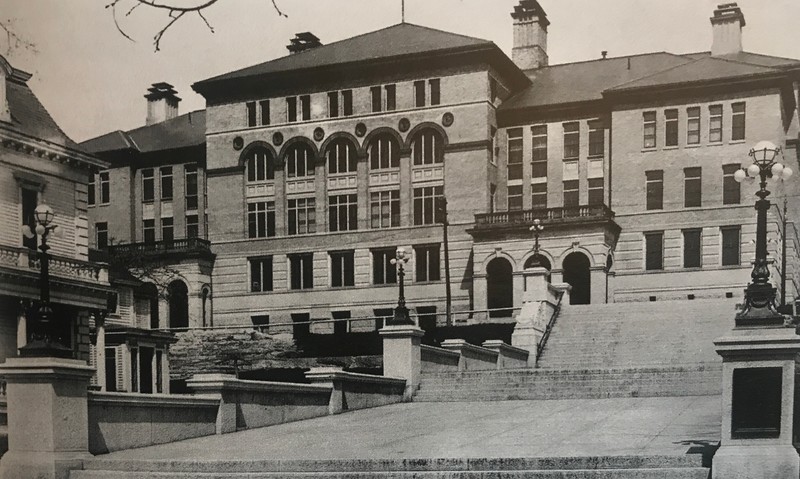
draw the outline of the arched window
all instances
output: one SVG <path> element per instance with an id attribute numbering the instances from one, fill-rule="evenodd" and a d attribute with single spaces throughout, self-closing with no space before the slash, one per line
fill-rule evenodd
<path id="1" fill-rule="evenodd" d="M 414 165 L 427 165 L 443 162 L 443 141 L 438 132 L 432 129 L 424 129 L 415 136 L 412 142 L 412 156 Z"/>
<path id="2" fill-rule="evenodd" d="M 286 155 L 286 160 L 287 176 L 290 178 L 312 176 L 314 175 L 314 153 L 309 145 L 302 143 L 297 143 L 288 148 Z"/>
<path id="3" fill-rule="evenodd" d="M 374 170 L 394 168 L 398 168 L 400 161 L 400 147 L 395 138 L 388 134 L 383 134 L 375 138 L 369 145 L 370 169 Z"/>
<path id="4" fill-rule="evenodd" d="M 175 280 L 168 285 L 169 315 L 169 328 L 188 328 L 189 324 L 188 303 L 188 289 L 185 283 L 179 280 Z"/>
<path id="5" fill-rule="evenodd" d="M 249 152 L 246 159 L 247 177 L 247 182 L 259 182 L 269 180 L 274 180 L 274 162 L 270 151 L 265 148 L 260 147 L 256 147 Z"/>
<path id="6" fill-rule="evenodd" d="M 349 141 L 345 139 L 339 139 L 332 142 L 326 151 L 328 166 L 328 172 L 332 174 L 341 173 L 352 173 L 356 172 L 357 166 L 357 159 L 356 150 L 353 144 Z"/>

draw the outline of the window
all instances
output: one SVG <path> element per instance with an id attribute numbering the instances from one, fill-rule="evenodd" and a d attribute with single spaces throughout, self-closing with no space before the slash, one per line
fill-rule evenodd
<path id="1" fill-rule="evenodd" d="M 497 144 L 497 128 L 494 126 L 490 126 L 490 162 L 496 165 L 497 160 L 499 152 L 499 148 Z"/>
<path id="2" fill-rule="evenodd" d="M 385 85 L 386 100 L 385 103 L 385 109 L 388 111 L 394 111 L 396 108 L 396 84 Z"/>
<path id="3" fill-rule="evenodd" d="M 38 204 L 38 192 L 32 189 L 22 188 L 21 190 L 22 212 L 22 225 L 27 225 L 34 235 L 29 238 L 23 235 L 22 241 L 24 246 L 30 249 L 37 249 L 37 237 L 35 233 L 36 222 L 35 213 L 35 209 Z"/>
<path id="4" fill-rule="evenodd" d="M 644 124 L 643 133 L 643 148 L 655 148 L 657 145 L 657 131 L 656 112 L 652 111 L 650 112 L 643 112 L 643 119 Z"/>
<path id="5" fill-rule="evenodd" d="M 646 210 L 652 210 L 663 209 L 663 170 L 654 170 L 650 171 L 646 171 Z"/>
<path id="6" fill-rule="evenodd" d="M 383 104 L 382 95 L 382 88 L 379 86 L 374 86 L 369 90 L 371 90 L 372 104 L 372 112 L 381 112 Z"/>
<path id="7" fill-rule="evenodd" d="M 301 254 L 293 254 L 289 255 L 290 271 L 290 288 L 294 290 L 309 289 L 313 288 L 313 253 L 303 253 Z"/>
<path id="8" fill-rule="evenodd" d="M 352 97 L 352 90 L 345 90 L 340 92 L 338 91 L 328 93 L 328 116 L 331 118 L 335 118 L 341 116 L 349 116 L 353 114 Z"/>
<path id="9" fill-rule="evenodd" d="M 349 320 L 351 316 L 350 311 L 332 311 L 333 327 L 333 332 L 334 336 L 340 336 L 348 333 L 350 329 L 351 322 Z"/>
<path id="10" fill-rule="evenodd" d="M 185 177 L 185 201 L 187 210 L 196 210 L 198 207 L 198 193 L 197 166 L 195 165 L 186 164 L 184 167 Z"/>
<path id="11" fill-rule="evenodd" d="M 290 235 L 316 233 L 315 221 L 316 215 L 314 198 L 288 199 L 288 227 Z"/>
<path id="12" fill-rule="evenodd" d="M 425 84 L 424 80 L 414 82 L 415 106 L 418 107 L 424 107 L 426 104 L 426 97 Z"/>
<path id="13" fill-rule="evenodd" d="M 297 97 L 286 97 L 287 119 L 288 122 L 297 122 Z"/>
<path id="14" fill-rule="evenodd" d="M 741 167 L 740 164 L 728 164 L 723 166 L 723 204 L 740 204 L 741 200 L 741 187 L 734 177 L 735 172 Z"/>
<path id="15" fill-rule="evenodd" d="M 248 203 L 248 238 L 262 238 L 275 236 L 275 203 L 271 201 L 267 202 L 263 202 Z"/>
<path id="16" fill-rule="evenodd" d="M 274 180 L 274 164 L 271 153 L 265 148 L 259 148 L 252 149 L 248 154 L 246 162 L 247 174 L 247 181 L 251 183 L 254 182 L 260 182 L 270 180 Z"/>
<path id="17" fill-rule="evenodd" d="M 192 215 L 186 215 L 186 238 L 194 238 L 199 237 L 199 228 L 198 217 L 197 213 Z"/>
<path id="18" fill-rule="evenodd" d="M 352 231 L 357 229 L 357 194 L 347 194 L 345 195 L 338 195 L 329 197 L 329 228 L 331 232 L 344 231 Z"/>
<path id="19" fill-rule="evenodd" d="M 441 279 L 440 266 L 440 245 L 436 245 L 414 246 L 415 270 L 415 282 L 421 282 L 439 281 Z"/>
<path id="20" fill-rule="evenodd" d="M 288 151 L 286 156 L 288 177 L 290 178 L 310 176 L 314 176 L 314 157 L 313 150 L 307 145 L 302 143 L 291 146 Z"/>
<path id="21" fill-rule="evenodd" d="M 430 93 L 430 105 L 440 105 L 440 79 L 429 79 Z"/>
<path id="22" fill-rule="evenodd" d="M 143 202 L 152 202 L 154 199 L 154 169 L 146 169 L 142 171 L 142 177 L 143 191 L 142 196 Z"/>
<path id="23" fill-rule="evenodd" d="M 398 190 L 386 191 L 372 192 L 370 196 L 371 218 L 371 228 L 379 228 L 400 227 L 400 202 Z"/>
<path id="24" fill-rule="evenodd" d="M 532 185 L 532 209 L 547 209 L 547 183 L 538 183 Z"/>
<path id="25" fill-rule="evenodd" d="M 108 245 L 108 226 L 107 222 L 95 222 L 96 244 L 97 249 L 105 249 Z"/>
<path id="26" fill-rule="evenodd" d="M 161 167 L 159 173 L 160 173 L 161 189 L 161 200 L 171 200 L 173 196 L 173 172 L 172 167 Z"/>
<path id="27" fill-rule="evenodd" d="M 426 106 L 428 98 L 430 101 L 430 105 L 439 105 L 441 100 L 440 85 L 440 79 L 432 79 L 427 82 L 430 90 L 430 94 L 429 98 L 426 89 L 426 83 L 424 80 L 416 81 L 414 83 L 415 107 L 422 107 Z"/>
<path id="28" fill-rule="evenodd" d="M 260 123 L 263 127 L 270 124 L 270 100 L 262 100 L 258 102 L 261 115 L 261 119 Z"/>
<path id="29" fill-rule="evenodd" d="M 302 120 L 310 120 L 310 95 L 303 95 L 299 97 L 300 99 L 301 108 Z"/>
<path id="30" fill-rule="evenodd" d="M 722 266 L 736 266 L 740 265 L 740 226 L 720 227 L 722 244 L 721 259 Z"/>
<path id="31" fill-rule="evenodd" d="M 99 173 L 100 193 L 100 204 L 106 204 L 110 203 L 110 179 L 108 171 L 104 171 Z"/>
<path id="32" fill-rule="evenodd" d="M 589 123 L 589 157 L 601 157 L 605 155 L 605 131 L 600 121 L 593 121 Z"/>
<path id="33" fill-rule="evenodd" d="M 143 230 L 142 228 L 143 235 L 143 241 L 146 243 L 155 243 L 155 223 L 154 219 L 143 219 Z"/>
<path id="34" fill-rule="evenodd" d="M 697 207 L 701 206 L 702 188 L 701 167 L 692 167 L 690 168 L 685 168 L 684 171 L 685 178 L 684 185 L 685 207 Z"/>
<path id="35" fill-rule="evenodd" d="M 381 135 L 374 139 L 369 146 L 370 169 L 375 170 L 393 168 L 398 168 L 400 160 L 400 148 L 398 143 L 391 135 Z"/>
<path id="36" fill-rule="evenodd" d="M 722 142 L 723 118 L 723 109 L 722 105 L 711 105 L 709 108 L 709 142 L 715 143 L 716 142 Z"/>
<path id="37" fill-rule="evenodd" d="M 264 292 L 273 291 L 273 261 L 272 257 L 265 257 L 261 258 L 249 259 L 250 267 L 250 292 Z"/>
<path id="38" fill-rule="evenodd" d="M 263 332 L 270 330 L 268 329 L 270 317 L 269 315 L 251 315 L 251 321 L 255 329 L 259 330 Z"/>
<path id="39" fill-rule="evenodd" d="M 665 146 L 670 147 L 678 145 L 679 132 L 678 113 L 678 109 L 669 109 L 665 111 Z"/>
<path id="40" fill-rule="evenodd" d="M 687 144 L 700 144 L 700 113 L 701 111 L 699 107 L 687 108 Z"/>
<path id="41" fill-rule="evenodd" d="M 522 128 L 514 128 L 508 130 L 508 156 L 507 160 L 508 176 L 508 180 L 518 180 L 523 178 L 523 147 Z"/>
<path id="42" fill-rule="evenodd" d="M 344 139 L 340 139 L 332 142 L 327 151 L 328 169 L 330 174 L 345 173 L 355 173 L 357 169 L 357 157 L 355 149 L 350 141 Z"/>
<path id="43" fill-rule="evenodd" d="M 257 125 L 257 117 L 256 102 L 246 102 L 247 120 L 247 127 L 253 127 Z"/>
<path id="44" fill-rule="evenodd" d="M 697 268 L 701 267 L 701 260 L 702 254 L 701 250 L 702 246 L 702 229 L 690 229 L 686 230 L 683 230 L 683 268 Z"/>
<path id="45" fill-rule="evenodd" d="M 172 217 L 161 218 L 161 239 L 166 242 L 170 242 L 174 240 L 174 222 Z"/>
<path id="46" fill-rule="evenodd" d="M 580 140 L 579 123 L 577 122 L 563 124 L 563 128 L 564 136 L 563 140 L 564 146 L 564 158 L 578 158 L 580 149 Z"/>
<path id="47" fill-rule="evenodd" d="M 570 207 L 575 207 L 579 206 L 579 182 L 580 181 L 576 180 L 563 181 L 563 205 L 565 208 Z"/>
<path id="48" fill-rule="evenodd" d="M 443 197 L 443 186 L 430 187 L 414 188 L 413 193 L 413 201 L 414 225 L 427 225 L 442 222 L 441 212 L 435 207 L 439 199 Z"/>
<path id="49" fill-rule="evenodd" d="M 372 252 L 373 260 L 373 283 L 377 285 L 388 284 L 395 284 L 397 281 L 397 276 L 396 265 L 390 261 L 396 257 L 396 248 L 388 249 L 383 249 L 375 250 Z"/>
<path id="50" fill-rule="evenodd" d="M 507 195 L 508 211 L 518 211 L 523 209 L 523 203 L 522 196 L 523 190 L 521 185 L 514 186 L 508 186 Z"/>
<path id="51" fill-rule="evenodd" d="M 604 204 L 604 178 L 589 178 L 588 181 L 588 205 L 600 205 Z"/>
<path id="52" fill-rule="evenodd" d="M 246 103 L 248 127 L 253 127 L 259 125 L 265 126 L 270 124 L 270 100 L 262 100 L 257 103 L 255 101 Z M 288 98 L 287 103 L 288 105 Z"/>
<path id="53" fill-rule="evenodd" d="M 746 104 L 743 102 L 732 104 L 732 122 L 731 141 L 745 140 L 746 107 Z"/>
<path id="54" fill-rule="evenodd" d="M 96 203 L 96 175 L 90 172 L 88 182 L 88 193 L 87 202 L 88 206 L 94 206 Z"/>
<path id="55" fill-rule="evenodd" d="M 645 269 L 649 271 L 654 270 L 663 270 L 663 232 L 649 232 L 644 234 L 645 238 Z"/>
<path id="56" fill-rule="evenodd" d="M 333 118 L 340 116 L 339 103 L 339 92 L 328 92 L 328 117 Z"/>
<path id="57" fill-rule="evenodd" d="M 419 132 L 415 137 L 412 143 L 412 156 L 414 165 L 426 165 L 443 162 L 443 144 L 442 140 L 437 132 L 433 130 L 428 129 Z"/>
<path id="58" fill-rule="evenodd" d="M 344 116 L 353 116 L 353 101 L 352 90 L 345 90 L 341 92 L 342 98 L 342 110 Z"/>
<path id="59" fill-rule="evenodd" d="M 344 251 L 342 252 L 331 252 L 329 253 L 331 264 L 331 287 L 343 287 L 354 286 L 355 282 L 354 277 L 354 251 Z"/>

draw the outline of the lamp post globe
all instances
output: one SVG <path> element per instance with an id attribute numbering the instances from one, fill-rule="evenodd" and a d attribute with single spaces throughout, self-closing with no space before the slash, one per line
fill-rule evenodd
<path id="1" fill-rule="evenodd" d="M 38 224 L 46 228 L 51 224 L 55 216 L 53 209 L 48 205 L 44 203 L 37 205 L 34 211 L 35 216 Z"/>

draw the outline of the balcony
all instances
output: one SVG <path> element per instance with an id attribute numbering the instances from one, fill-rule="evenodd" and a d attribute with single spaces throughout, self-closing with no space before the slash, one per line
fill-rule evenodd
<path id="1" fill-rule="evenodd" d="M 199 238 L 186 238 L 164 241 L 133 243 L 112 245 L 108 246 L 107 251 L 110 256 L 127 257 L 158 257 L 169 256 L 192 257 L 206 257 L 213 258 L 210 241 Z"/>
<path id="2" fill-rule="evenodd" d="M 589 205 L 540 209 L 498 212 L 475 215 L 475 226 L 470 232 L 475 235 L 512 230 L 527 231 L 536 219 L 540 220 L 543 225 L 554 227 L 565 226 L 613 225 L 612 229 L 619 229 L 614 220 L 615 214 L 607 205 L 599 204 L 597 205 Z"/>
<path id="3" fill-rule="evenodd" d="M 108 277 L 107 266 L 95 263 L 57 255 L 50 254 L 49 271 L 51 276 L 78 280 L 95 283 L 107 283 Z M 32 272 L 39 272 L 41 265 L 37 252 L 21 247 L 0 246 L 0 267 L 5 267 Z"/>

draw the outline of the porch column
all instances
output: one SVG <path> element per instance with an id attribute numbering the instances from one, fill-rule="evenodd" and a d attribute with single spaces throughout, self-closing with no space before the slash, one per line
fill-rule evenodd
<path id="1" fill-rule="evenodd" d="M 24 301 L 20 301 L 20 305 L 17 317 L 17 349 L 24 347 L 27 343 L 27 323 L 26 310 Z"/>
<path id="2" fill-rule="evenodd" d="M 105 312 L 95 312 L 96 342 L 95 352 L 96 358 L 96 378 L 101 391 L 107 391 L 106 376 L 106 353 L 105 322 L 106 316 Z"/>
<path id="3" fill-rule="evenodd" d="M 477 322 L 483 322 L 487 320 L 488 316 L 485 312 L 488 307 L 487 302 L 487 276 L 484 272 L 478 274 L 474 274 L 473 279 L 473 307 L 476 313 L 474 313 L 474 317 Z"/>

